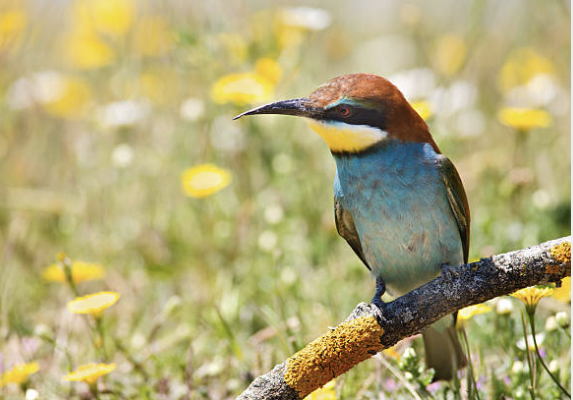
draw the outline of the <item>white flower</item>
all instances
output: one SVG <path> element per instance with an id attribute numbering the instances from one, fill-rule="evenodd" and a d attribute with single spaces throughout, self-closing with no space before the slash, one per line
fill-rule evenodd
<path id="1" fill-rule="evenodd" d="M 43 104 L 53 102 L 61 98 L 65 91 L 65 87 L 66 83 L 61 74 L 55 71 L 44 71 L 33 74 L 31 76 L 21 78 L 12 83 L 7 92 L 7 102 L 9 107 L 14 110 L 24 109 L 32 106 L 37 103 Z"/>
<path id="2" fill-rule="evenodd" d="M 205 107 L 203 101 L 197 98 L 188 98 L 184 100 L 180 107 L 180 114 L 182 118 L 188 121 L 194 121 L 201 117 L 204 113 Z"/>
<path id="3" fill-rule="evenodd" d="M 556 313 L 555 318 L 557 323 L 560 327 L 565 329 L 569 327 L 570 323 L 570 319 L 567 313 L 563 311 Z"/>
<path id="4" fill-rule="evenodd" d="M 515 361 L 513 364 L 512 368 L 512 372 L 516 374 L 523 373 L 525 370 L 525 366 L 523 362 L 519 361 Z"/>
<path id="5" fill-rule="evenodd" d="M 268 230 L 264 230 L 259 236 L 258 240 L 258 244 L 261 249 L 265 251 L 270 251 L 274 249 L 278 241 L 277 235 L 273 232 Z"/>
<path id="6" fill-rule="evenodd" d="M 416 357 L 416 352 L 414 348 L 410 347 L 409 347 L 404 351 L 403 356 L 403 358 L 412 358 Z"/>
<path id="7" fill-rule="evenodd" d="M 556 330 L 560 327 L 559 326 L 555 317 L 556 316 L 551 316 L 549 317 L 548 317 L 545 323 L 545 331 L 547 332 L 551 332 Z"/>
<path id="8" fill-rule="evenodd" d="M 389 80 L 394 83 L 407 99 L 413 101 L 419 99 L 427 99 L 434 93 L 435 87 L 435 75 L 432 70 L 424 68 L 414 69 L 401 72 L 390 77 Z"/>
<path id="9" fill-rule="evenodd" d="M 506 94 L 507 103 L 518 107 L 537 108 L 546 106 L 554 100 L 561 90 L 555 78 L 547 74 L 538 74 L 533 77 L 524 85 L 513 88 Z"/>
<path id="10" fill-rule="evenodd" d="M 332 18 L 329 12 L 323 9 L 315 8 L 304 6 L 294 7 L 283 9 L 280 14 L 282 22 L 286 25 L 306 29 L 313 31 L 319 31 L 325 29 L 331 24 Z"/>
<path id="11" fill-rule="evenodd" d="M 501 298 L 497 301 L 496 306 L 496 313 L 500 315 L 506 315 L 511 314 L 514 308 L 512 301 L 508 298 Z"/>
<path id="12" fill-rule="evenodd" d="M 460 111 L 473 107 L 477 98 L 477 87 L 471 82 L 459 80 L 455 82 L 448 88 L 441 87 L 436 89 L 432 94 L 430 101 L 434 106 L 436 114 L 448 116 Z"/>
<path id="13" fill-rule="evenodd" d="M 35 103 L 34 94 L 34 89 L 32 85 L 27 78 L 20 78 L 11 84 L 7 92 L 7 103 L 9 108 L 13 110 L 18 110 L 27 108 L 31 106 Z"/>
<path id="14" fill-rule="evenodd" d="M 270 224 L 276 224 L 280 222 L 283 218 L 284 214 L 283 209 L 280 205 L 276 204 L 272 205 L 269 205 L 269 206 L 265 208 L 264 213 L 265 220 Z"/>
<path id="15" fill-rule="evenodd" d="M 131 147 L 127 144 L 120 144 L 114 148 L 112 154 L 112 161 L 114 166 L 122 168 L 129 166 L 132 162 L 134 157 L 134 153 Z"/>
<path id="16" fill-rule="evenodd" d="M 97 110 L 96 115 L 99 122 L 104 128 L 112 128 L 132 126 L 139 122 L 148 114 L 149 109 L 148 102 L 132 100 L 126 100 L 122 101 L 112 102 L 101 107 Z"/>
<path id="17" fill-rule="evenodd" d="M 540 189 L 533 193 L 532 198 L 534 204 L 537 208 L 541 210 L 545 209 L 552 204 L 552 200 L 551 196 L 546 190 Z"/>
<path id="18" fill-rule="evenodd" d="M 533 336 L 528 334 L 527 338 L 527 342 L 529 349 L 529 350 L 533 351 L 535 350 L 535 346 L 533 340 Z M 535 336 L 538 347 L 539 346 L 544 342 L 545 336 L 545 332 L 544 334 L 543 332 L 536 335 Z M 523 338 L 517 341 L 516 345 L 517 347 L 522 350 L 526 350 L 525 338 Z"/>
<path id="19" fill-rule="evenodd" d="M 52 336 L 52 332 L 48 326 L 44 324 L 38 324 L 34 329 L 34 335 L 41 338 L 51 338 Z"/>

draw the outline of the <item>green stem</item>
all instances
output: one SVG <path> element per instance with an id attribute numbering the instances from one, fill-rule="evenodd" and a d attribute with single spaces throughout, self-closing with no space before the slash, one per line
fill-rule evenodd
<path id="1" fill-rule="evenodd" d="M 105 343 L 104 339 L 105 335 L 103 323 L 101 316 L 97 317 L 94 317 L 96 324 L 97 338 L 99 338 L 100 342 L 99 344 L 101 348 L 101 352 L 103 359 L 104 362 L 107 362 L 107 356 L 105 347 Z"/>
<path id="2" fill-rule="evenodd" d="M 66 281 L 68 285 L 71 289 L 75 296 L 79 298 L 80 294 L 73 280 L 72 267 L 72 262 L 68 257 L 64 257 L 62 261 L 59 262 L 61 263 L 66 279 Z"/>
<path id="3" fill-rule="evenodd" d="M 538 346 L 535 335 L 535 329 L 534 314 L 528 314 L 533 340 L 535 351 L 540 362 L 543 367 L 562 392 L 568 397 L 571 398 L 571 396 L 568 392 L 560 383 L 555 376 L 551 373 L 549 369 L 546 365 L 541 356 Z"/>
<path id="4" fill-rule="evenodd" d="M 462 333 L 464 343 L 466 348 L 466 352 L 468 359 L 469 373 L 469 377 L 471 382 L 471 386 L 472 390 L 475 390 L 475 394 L 477 399 L 479 400 L 480 399 L 479 392 L 477 388 L 477 384 L 475 380 L 473 362 L 471 359 L 471 355 L 470 351 L 469 342 L 465 329 L 462 327 L 461 331 Z M 470 394 L 471 396 L 471 392 L 470 390 Z"/>
<path id="5" fill-rule="evenodd" d="M 89 384 L 90 391 L 93 396 L 94 399 L 99 399 L 99 395 L 97 385 L 97 380 L 95 383 L 91 384 Z"/>
<path id="6" fill-rule="evenodd" d="M 535 375 L 531 358 L 527 337 L 527 331 L 524 313 L 522 309 L 521 314 L 522 326 L 523 328 L 525 345 L 528 365 L 529 367 L 529 373 L 531 384 L 530 390 L 529 390 L 532 400 L 536 399 L 535 398 Z"/>

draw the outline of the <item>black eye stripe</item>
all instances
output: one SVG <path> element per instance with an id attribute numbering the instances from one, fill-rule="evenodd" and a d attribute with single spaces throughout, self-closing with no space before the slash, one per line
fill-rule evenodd
<path id="1" fill-rule="evenodd" d="M 364 108 L 360 106 L 347 104 L 333 107 L 327 110 L 325 110 L 323 119 L 328 120 L 333 120 L 355 125 L 366 125 L 378 128 L 382 130 L 386 130 L 386 115 L 384 111 L 377 109 Z M 340 113 L 340 107 L 342 106 L 347 107 L 351 113 L 347 116 L 342 116 Z"/>

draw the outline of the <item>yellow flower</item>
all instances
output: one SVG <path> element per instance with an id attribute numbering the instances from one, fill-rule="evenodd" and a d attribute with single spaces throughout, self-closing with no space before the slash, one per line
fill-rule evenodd
<path id="1" fill-rule="evenodd" d="M 548 127 L 551 123 L 552 119 L 550 114 L 546 111 L 537 109 L 519 108 L 506 107 L 500 110 L 498 114 L 498 118 L 501 123 L 519 130 L 527 130 L 538 127 Z"/>
<path id="2" fill-rule="evenodd" d="M 274 84 L 277 84 L 280 80 L 282 76 L 282 69 L 280 65 L 274 60 L 270 58 L 261 58 L 256 61 L 255 66 L 255 70 L 257 74 L 266 78 Z"/>
<path id="3" fill-rule="evenodd" d="M 106 291 L 80 297 L 68 302 L 67 307 L 70 312 L 81 314 L 89 314 L 97 318 L 102 314 L 104 310 L 117 302 L 120 296 L 117 292 L 104 292 Z"/>
<path id="4" fill-rule="evenodd" d="M 432 116 L 433 112 L 430 105 L 427 101 L 416 101 L 418 102 L 414 102 L 410 103 L 414 110 L 419 114 L 422 119 L 426 120 Z"/>
<path id="5" fill-rule="evenodd" d="M 560 301 L 565 302 L 570 302 L 571 300 L 571 277 L 566 277 L 562 279 L 561 283 L 561 287 L 555 289 L 553 293 L 552 297 Z"/>
<path id="6" fill-rule="evenodd" d="M 481 303 L 467 307 L 466 307 L 458 311 L 457 320 L 457 326 L 460 327 L 464 321 L 471 319 L 475 315 L 481 314 L 489 312 L 492 308 L 485 304 Z"/>
<path id="7" fill-rule="evenodd" d="M 466 58 L 467 52 L 467 46 L 462 38 L 453 34 L 448 34 L 438 39 L 435 48 L 433 62 L 436 69 L 444 75 L 453 75 L 461 68 Z"/>
<path id="8" fill-rule="evenodd" d="M 81 117 L 87 105 L 91 98 L 91 92 L 86 83 L 81 80 L 76 78 L 55 73 L 49 78 L 49 82 L 42 82 L 43 86 L 43 91 L 40 100 L 46 112 L 54 116 L 71 119 Z"/>
<path id="9" fill-rule="evenodd" d="M 114 60 L 115 56 L 113 51 L 100 37 L 96 32 L 90 29 L 83 28 L 74 29 L 69 32 L 65 38 L 65 46 L 69 62 L 74 66 L 83 69 L 97 69 L 108 65 Z"/>
<path id="10" fill-rule="evenodd" d="M 203 164 L 184 170 L 181 176 L 181 182 L 182 188 L 185 194 L 191 197 L 202 198 L 213 194 L 229 185 L 232 179 L 231 173 L 227 170 L 218 167 L 212 164 Z"/>
<path id="11" fill-rule="evenodd" d="M 116 363 L 109 364 L 99 363 L 101 364 L 92 363 L 88 363 L 80 366 L 74 371 L 66 375 L 63 379 L 70 381 L 79 381 L 87 383 L 91 385 L 95 384 L 100 377 L 105 375 L 113 371 L 116 367 Z"/>
<path id="12" fill-rule="evenodd" d="M 388 348 L 383 350 L 383 353 L 389 357 L 391 357 L 398 361 L 400 360 L 400 354 L 396 351 L 395 346 Z"/>
<path id="13" fill-rule="evenodd" d="M 71 269 L 72 279 L 74 283 L 77 283 L 89 280 L 101 279 L 105 274 L 105 269 L 100 264 L 81 261 L 73 261 Z M 61 266 L 57 264 L 52 264 L 43 271 L 43 278 L 49 281 L 65 283 L 66 281 L 66 276 Z"/>
<path id="14" fill-rule="evenodd" d="M 75 27 L 81 27 L 91 30 L 95 30 L 111 37 L 118 37 L 123 35 L 127 32 L 131 25 L 135 14 L 135 5 L 133 0 L 79 0 L 74 3 L 71 19 Z"/>
<path id="15" fill-rule="evenodd" d="M 135 11 L 135 4 L 133 0 L 90 0 L 94 24 L 96 28 L 100 31 L 111 36 L 119 36 L 125 34 L 128 30 L 133 20 Z"/>
<path id="16" fill-rule="evenodd" d="M 12 369 L 7 371 L 3 373 L 0 379 L 0 388 L 10 383 L 18 384 L 22 384 L 26 382 L 31 374 L 36 373 L 39 369 L 39 365 L 33 361 L 32 363 L 28 363 L 15 365 Z"/>
<path id="17" fill-rule="evenodd" d="M 168 52 L 173 46 L 174 42 L 174 38 L 166 20 L 160 16 L 145 16 L 140 18 L 136 26 L 134 34 L 135 37 L 134 48 L 137 53 L 142 56 L 160 56 Z"/>
<path id="18" fill-rule="evenodd" d="M 274 90 L 274 84 L 266 77 L 257 73 L 248 72 L 246 73 L 236 73 L 223 76 L 214 83 L 212 87 L 211 94 L 213 99 L 216 103 L 223 104 L 231 102 L 237 105 L 242 106 L 263 101 L 268 99 Z"/>
<path id="19" fill-rule="evenodd" d="M 0 53 L 16 48 L 19 46 L 24 36 L 24 32 L 28 22 L 28 18 L 24 10 L 18 9 L 12 9 L 0 13 Z"/>
<path id="20" fill-rule="evenodd" d="M 71 27 L 65 38 L 65 47 L 69 61 L 73 66 L 83 69 L 94 69 L 109 65 L 115 58 L 115 53 L 99 34 L 115 37 L 124 35 L 131 25 L 135 10 L 134 0 L 79 0 L 73 4 L 71 19 Z"/>
<path id="21" fill-rule="evenodd" d="M 335 380 L 333 379 L 322 387 L 314 391 L 310 394 L 303 399 L 305 400 L 336 400 Z"/>
<path id="22" fill-rule="evenodd" d="M 550 75 L 554 74 L 554 67 L 551 60 L 541 55 L 533 49 L 529 48 L 521 48 L 512 52 L 508 57 L 499 74 L 498 81 L 499 86 L 502 91 L 507 92 L 515 87 L 527 84 L 534 76 L 542 74 Z"/>
<path id="23" fill-rule="evenodd" d="M 534 315 L 535 311 L 538 304 L 542 298 L 549 296 L 553 293 L 553 289 L 545 287 L 537 287 L 533 286 L 519 290 L 510 295 L 522 301 L 525 306 L 526 310 L 529 315 Z"/>

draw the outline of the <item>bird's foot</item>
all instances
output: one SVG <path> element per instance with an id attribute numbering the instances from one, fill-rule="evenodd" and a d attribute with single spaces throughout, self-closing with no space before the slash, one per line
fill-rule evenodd
<path id="1" fill-rule="evenodd" d="M 376 278 L 376 291 L 370 303 L 375 307 L 371 307 L 373 314 L 379 323 L 381 324 L 383 320 L 383 316 L 382 311 L 384 304 L 381 297 L 386 292 L 386 287 L 384 282 L 382 278 Z"/>
<path id="2" fill-rule="evenodd" d="M 443 264 L 441 268 L 441 276 L 445 281 L 449 283 L 453 281 L 453 279 L 457 277 L 459 273 L 454 269 L 456 268 L 448 264 Z"/>

